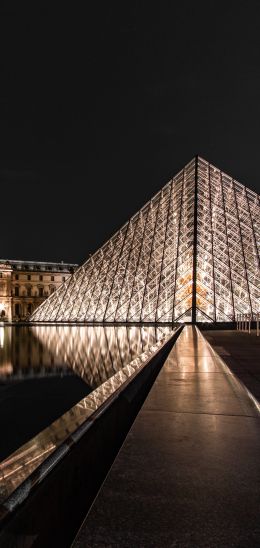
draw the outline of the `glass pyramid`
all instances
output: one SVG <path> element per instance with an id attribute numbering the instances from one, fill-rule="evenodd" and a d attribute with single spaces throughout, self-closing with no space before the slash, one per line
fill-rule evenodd
<path id="1" fill-rule="evenodd" d="M 30 321 L 38 322 L 168 322 L 233 321 L 238 313 L 255 313 L 260 311 L 260 271 L 259 264 L 260 242 L 260 197 L 255 193 L 216 168 L 200 157 L 196 157 L 166 185 L 106 243 L 91 257 L 32 314 Z"/>

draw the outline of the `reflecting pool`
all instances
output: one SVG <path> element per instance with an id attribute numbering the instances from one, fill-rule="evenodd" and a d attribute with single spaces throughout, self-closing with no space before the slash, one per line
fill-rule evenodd
<path id="1" fill-rule="evenodd" d="M 109 398 L 113 398 L 129 379 L 141 369 L 172 335 L 172 329 L 168 326 L 32 326 L 4 327 L 0 326 L 0 403 L 1 407 L 0 424 L 1 435 L 0 454 L 0 502 L 4 501 L 15 489 L 28 480 L 24 493 L 44 477 L 51 465 L 46 460 L 50 455 L 53 468 L 95 419 L 102 405 L 107 405 Z"/>
<path id="2" fill-rule="evenodd" d="M 167 326 L 51 326 L 21 326 L 9 327 L 0 326 L 0 428 L 2 442 L 0 446 L 0 462 L 37 434 L 51 424 L 94 390 L 143 353 L 171 332 L 171 328 Z"/>

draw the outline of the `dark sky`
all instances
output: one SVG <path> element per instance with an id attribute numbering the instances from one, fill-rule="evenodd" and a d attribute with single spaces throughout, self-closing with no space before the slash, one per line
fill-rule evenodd
<path id="1" fill-rule="evenodd" d="M 97 248 L 197 153 L 245 184 L 260 193 L 260 33 L 259 0 L 190 2 L 152 2 L 111 2 L 71 3 L 55 10 L 53 2 L 20 2 L 20 7 L 2 6 L 0 19 L 1 59 L 0 97 L 1 135 L 0 173 L 1 177 L 1 244 L 0 257 L 33 260 L 61 260 L 80 263 Z M 77 4 L 84 5 L 85 11 L 78 9 Z"/>

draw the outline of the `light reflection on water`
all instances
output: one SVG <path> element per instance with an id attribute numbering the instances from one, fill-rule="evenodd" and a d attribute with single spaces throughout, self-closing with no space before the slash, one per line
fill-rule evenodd
<path id="1" fill-rule="evenodd" d="M 0 502 L 4 501 L 39 465 L 63 443 L 65 452 L 69 450 L 72 438 L 68 439 L 82 423 L 89 417 L 125 382 L 160 348 L 172 333 L 171 327 L 165 326 L 161 327 L 146 326 L 139 327 L 131 326 L 36 326 L 30 327 L 5 328 L 3 339 L 4 343 L 0 351 L 0 379 L 4 384 L 19 379 L 31 382 L 40 379 L 40 384 L 48 379 L 54 370 L 62 375 L 66 371 L 71 372 L 72 377 L 62 377 L 68 380 L 67 389 L 71 390 L 75 376 L 87 390 L 90 386 L 93 391 L 72 406 L 65 412 L 59 414 L 59 418 L 37 434 L 20 444 L 15 452 L 10 451 L 0 464 Z M 19 401 L 19 415 L 25 429 L 29 426 L 21 417 L 21 401 Z M 33 409 L 33 420 L 38 416 L 38 399 L 37 404 Z M 44 401 L 44 407 L 49 408 L 49 402 Z M 6 418 L 9 433 L 11 423 Z M 13 406 L 16 415 L 17 406 Z"/>
<path id="2" fill-rule="evenodd" d="M 30 378 L 41 377 L 46 377 L 59 374 L 69 374 L 68 367 L 62 363 L 58 356 L 48 350 L 34 334 L 30 327 L 20 326 L 15 327 L 5 326 L 0 326 L 0 381 L 8 382 L 19 381 Z"/>
<path id="3" fill-rule="evenodd" d="M 63 326 L 19 326 L 15 327 L 0 327 L 0 380 L 5 381 L 19 380 L 30 377 L 48 377 L 54 375 L 75 374 L 85 381 L 93 389 L 97 387 L 171 331 L 170 327 L 166 326 Z"/>
<path id="4" fill-rule="evenodd" d="M 147 351 L 170 331 L 170 327 L 135 326 L 24 326 L 10 327 L 1 327 L 0 336 L 1 345 L 0 350 L 0 432 L 4 442 L 0 447 L 0 462 L 14 451 L 50 425 L 80 401 L 101 386 L 139 356 Z"/>
<path id="5" fill-rule="evenodd" d="M 1 345 L 0 350 L 0 432 L 4 442 L 0 446 L 0 462 L 14 451 L 50 425 L 80 401 L 105 383 L 108 379 L 112 378 L 126 366 L 145 352 L 170 331 L 170 327 L 99 326 L 24 326 L 10 327 L 1 327 L 0 336 Z"/>
<path id="6" fill-rule="evenodd" d="M 95 388 L 101 384 L 159 340 L 165 335 L 171 332 L 169 327 L 138 326 L 37 326 L 32 328 L 33 332 L 55 358 L 60 359 L 66 364 L 91 387 Z"/>

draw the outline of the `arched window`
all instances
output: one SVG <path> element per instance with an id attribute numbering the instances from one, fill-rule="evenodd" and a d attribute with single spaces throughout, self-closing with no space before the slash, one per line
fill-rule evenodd
<path id="1" fill-rule="evenodd" d="M 31 297 L 32 289 L 29 285 L 27 288 L 27 296 L 30 297 Z"/>

